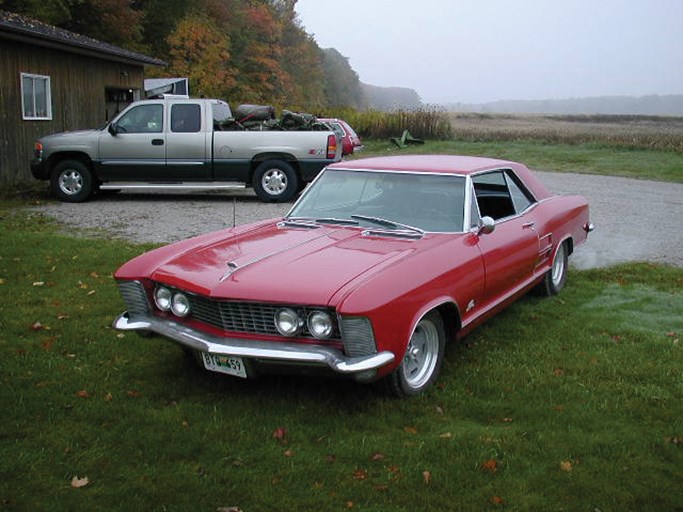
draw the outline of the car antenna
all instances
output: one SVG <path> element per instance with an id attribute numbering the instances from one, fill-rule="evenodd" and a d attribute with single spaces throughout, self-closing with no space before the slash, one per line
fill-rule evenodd
<path id="1" fill-rule="evenodd" d="M 233 220 L 232 227 L 234 228 L 236 225 L 236 197 L 233 197 Z"/>

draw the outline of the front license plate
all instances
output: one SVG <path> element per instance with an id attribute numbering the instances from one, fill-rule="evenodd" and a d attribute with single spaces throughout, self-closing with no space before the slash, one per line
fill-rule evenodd
<path id="1" fill-rule="evenodd" d="M 203 353 L 202 358 L 205 368 L 212 371 L 223 373 L 243 378 L 247 377 L 246 371 L 242 359 L 239 357 L 234 357 Z"/>

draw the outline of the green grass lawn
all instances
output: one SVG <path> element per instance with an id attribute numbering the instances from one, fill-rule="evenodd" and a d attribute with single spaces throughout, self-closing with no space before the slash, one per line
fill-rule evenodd
<path id="1" fill-rule="evenodd" d="M 364 142 L 365 148 L 354 155 L 354 158 L 373 156 L 408 154 L 456 154 L 491 157 L 521 162 L 535 170 L 607 175 L 671 182 L 683 183 L 683 154 L 674 152 L 642 150 L 632 150 L 596 145 L 580 145 L 548 144 L 533 141 L 513 142 L 507 141 L 493 142 L 443 141 L 428 141 L 423 145 L 412 145 L 402 150 L 387 141 L 370 140 Z"/>
<path id="2" fill-rule="evenodd" d="M 246 512 L 297 510 L 413 511 L 418 510 L 677 510 L 683 506 L 683 356 L 679 337 L 683 331 L 683 270 L 641 263 L 595 271 L 571 271 L 566 291 L 554 299 L 525 298 L 470 335 L 462 344 L 449 346 L 438 385 L 419 398 L 404 400 L 391 399 L 380 389 L 346 381 L 274 376 L 250 382 L 205 372 L 170 342 L 114 332 L 110 322 L 124 307 L 111 276 L 117 266 L 149 247 L 62 235 L 43 218 L 2 201 L 0 211 L 0 404 L 3 414 L 0 442 L 0 510 L 213 510 L 236 505 Z M 72 488 L 73 477 L 88 478 L 86 487 Z"/>

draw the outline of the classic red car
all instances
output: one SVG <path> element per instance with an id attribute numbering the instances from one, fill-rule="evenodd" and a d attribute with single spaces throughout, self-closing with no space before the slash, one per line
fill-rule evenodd
<path id="1" fill-rule="evenodd" d="M 342 147 L 342 156 L 346 156 L 355 153 L 353 152 L 363 147 L 360 138 L 349 124 L 345 120 L 334 118 L 318 118 L 318 121 L 326 123 L 330 126 L 340 139 Z"/>
<path id="2" fill-rule="evenodd" d="M 580 196 L 553 196 L 523 164 L 481 158 L 438 155 L 371 158 L 333 164 L 326 168 L 285 216 L 204 235 L 147 252 L 123 265 L 114 275 L 128 309 L 115 320 L 115 328 L 159 334 L 194 352 L 206 369 L 246 378 L 261 371 L 293 370 L 303 372 L 319 371 L 350 376 L 363 383 L 384 379 L 398 396 L 416 395 L 433 383 L 440 369 L 446 343 L 461 338 L 479 324 L 534 287 L 546 295 L 555 295 L 564 287 L 570 254 L 585 241 L 591 228 L 587 202 Z"/>

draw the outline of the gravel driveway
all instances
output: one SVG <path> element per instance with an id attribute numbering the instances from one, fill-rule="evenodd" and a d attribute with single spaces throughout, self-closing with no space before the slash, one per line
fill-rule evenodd
<path id="1" fill-rule="evenodd" d="M 591 220 L 596 226 L 587 243 L 572 258 L 573 265 L 581 268 L 600 267 L 627 261 L 647 261 L 667 263 L 683 267 L 683 185 L 621 178 L 563 173 L 537 172 L 538 176 L 553 192 L 561 194 L 580 194 L 588 199 L 591 210 Z M 91 202 L 79 204 L 59 203 L 43 205 L 35 209 L 61 222 L 69 232 L 80 232 L 84 229 L 95 229 L 97 234 L 138 242 L 169 242 L 232 226 L 234 217 L 236 225 L 261 219 L 281 216 L 287 212 L 292 203 L 268 204 L 258 201 L 251 189 L 208 194 L 122 193 L 98 198 Z"/>

